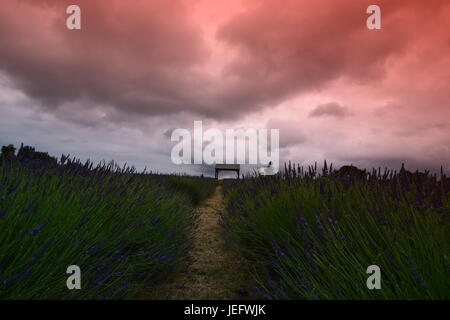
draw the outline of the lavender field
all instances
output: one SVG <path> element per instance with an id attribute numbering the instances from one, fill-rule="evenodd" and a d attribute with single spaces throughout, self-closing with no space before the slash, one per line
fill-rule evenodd
<path id="1" fill-rule="evenodd" d="M 141 290 L 163 280 L 181 264 L 190 245 L 188 234 L 193 225 L 192 211 L 195 205 L 214 191 L 213 180 L 190 177 L 156 175 L 147 173 L 139 173 L 129 167 L 119 167 L 113 163 L 102 163 L 94 166 L 90 161 L 84 163 L 64 156 L 57 160 L 30 147 L 21 147 L 17 152 L 11 146 L 3 148 L 0 160 L 0 299 L 133 299 Z M 68 290 L 66 286 L 66 268 L 70 265 L 82 266 L 82 290 Z"/>
<path id="2" fill-rule="evenodd" d="M 272 176 L 248 175 L 238 180 L 215 181 L 209 178 L 137 172 L 133 167 L 119 167 L 115 162 L 94 164 L 62 156 L 59 160 L 25 145 L 17 150 L 12 146 L 4 146 L 0 159 L 0 299 L 180 299 L 383 299 L 450 299 L 450 241 L 450 180 L 444 173 L 410 172 L 403 167 L 399 170 L 361 170 L 353 166 L 344 166 L 337 170 L 325 163 L 322 169 L 312 166 L 306 168 L 288 164 L 282 172 Z M 66 268 L 71 265 L 82 266 L 82 290 L 68 290 Z M 381 271 L 381 290 L 371 290 L 366 286 L 367 268 L 376 265 Z"/>
<path id="3" fill-rule="evenodd" d="M 325 163 L 321 172 L 315 167 L 303 168 L 289 164 L 282 173 L 271 177 L 251 176 L 239 182 L 229 180 L 224 186 L 228 215 L 224 222 L 229 241 L 254 276 L 255 288 L 262 297 L 269 299 L 450 299 L 450 241 L 450 179 L 443 174 L 434 176 L 428 172 L 408 172 L 403 166 L 400 171 L 386 170 L 375 170 L 367 172 L 348 165 L 336 171 Z M 381 270 L 381 290 L 370 290 L 366 287 L 367 267 L 376 264 Z"/>

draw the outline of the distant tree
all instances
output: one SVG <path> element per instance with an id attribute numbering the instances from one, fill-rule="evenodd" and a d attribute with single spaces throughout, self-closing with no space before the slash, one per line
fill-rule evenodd
<path id="1" fill-rule="evenodd" d="M 25 159 L 33 158 L 36 152 L 34 147 L 28 146 L 24 146 L 22 142 L 17 154 L 17 158 L 21 161 Z"/>
<path id="2" fill-rule="evenodd" d="M 57 165 L 57 159 L 49 155 L 48 153 L 35 151 L 35 148 L 28 146 L 24 146 L 23 142 L 17 154 L 17 159 L 24 165 L 34 167 L 42 167 L 40 166 L 49 167 L 53 167 Z"/>
<path id="3" fill-rule="evenodd" d="M 13 144 L 8 144 L 10 145 L 4 146 L 1 149 L 1 157 L 4 158 L 11 158 L 15 156 L 15 153 L 16 149 Z"/>
<path id="4" fill-rule="evenodd" d="M 347 180 L 352 179 L 365 179 L 367 176 L 367 172 L 356 167 L 357 166 L 349 165 L 345 165 L 340 168 L 340 169 L 336 171 L 337 176 L 339 177 Z"/>

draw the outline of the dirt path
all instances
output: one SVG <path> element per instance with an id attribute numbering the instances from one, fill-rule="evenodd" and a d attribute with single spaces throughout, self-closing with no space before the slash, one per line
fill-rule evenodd
<path id="1" fill-rule="evenodd" d="M 225 246 L 225 242 L 223 236 L 223 228 L 219 225 L 220 217 L 224 210 L 222 187 L 220 184 L 216 188 L 215 193 L 201 205 L 196 209 L 199 221 L 196 229 L 192 235 L 193 243 L 193 247 L 189 253 L 192 263 L 188 268 L 186 272 L 178 275 L 169 283 L 152 289 L 153 293 L 151 295 L 153 299 L 184 299 L 188 300 L 207 299 L 212 299 L 216 300 L 243 299 L 249 298 L 246 286 L 249 282 L 248 277 L 237 260 L 229 251 Z"/>

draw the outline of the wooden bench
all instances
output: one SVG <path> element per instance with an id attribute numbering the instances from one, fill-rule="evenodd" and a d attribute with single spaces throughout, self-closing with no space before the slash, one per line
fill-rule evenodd
<path id="1" fill-rule="evenodd" d="M 219 172 L 222 171 L 233 171 L 237 172 L 237 176 L 239 180 L 240 174 L 240 165 L 238 164 L 216 164 L 215 167 L 215 179 L 218 179 Z"/>

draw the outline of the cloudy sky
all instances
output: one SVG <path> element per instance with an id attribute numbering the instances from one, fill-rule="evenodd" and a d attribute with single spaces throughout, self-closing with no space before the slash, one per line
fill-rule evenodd
<path id="1" fill-rule="evenodd" d="M 281 158 L 305 165 L 326 159 L 336 165 L 353 164 L 363 167 L 398 167 L 404 161 L 409 169 L 448 167 L 450 156 L 450 1 L 443 0 L 107 0 L 4 0 L 0 2 L 0 144 L 28 144 L 54 155 L 68 154 L 84 159 L 111 159 L 162 172 L 203 170 L 196 167 L 177 167 L 171 163 L 170 153 L 174 143 L 170 141 L 170 131 L 176 128 L 193 129 L 193 120 L 202 120 L 205 128 L 280 128 Z M 71 4 L 80 5 L 82 12 L 82 30 L 70 31 L 66 29 L 66 8 Z M 366 8 L 372 4 L 380 5 L 382 12 L 382 30 L 368 30 Z"/>

